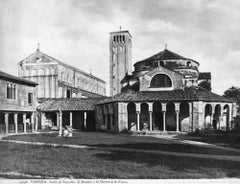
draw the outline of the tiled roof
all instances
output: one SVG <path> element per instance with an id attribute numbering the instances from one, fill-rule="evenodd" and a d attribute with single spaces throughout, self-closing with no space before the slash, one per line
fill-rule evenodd
<path id="1" fill-rule="evenodd" d="M 204 79 L 211 79 L 211 73 L 209 72 L 202 72 L 200 73 L 199 74 L 199 79 L 198 77 L 199 80 Z"/>
<path id="2" fill-rule="evenodd" d="M 48 111 L 60 111 L 58 110 L 67 111 L 81 111 L 79 110 L 85 111 L 94 110 L 94 104 L 95 104 L 104 98 L 74 98 L 70 99 L 62 98 L 60 99 L 48 99 L 42 102 L 42 104 L 37 107 L 37 110 L 45 112 Z"/>
<path id="3" fill-rule="evenodd" d="M 195 88 L 178 89 L 170 91 L 136 91 L 138 92 L 131 91 L 123 92 L 116 95 L 112 97 L 106 98 L 98 102 L 98 104 L 102 104 L 114 102 L 142 102 L 161 101 L 165 102 L 174 101 L 196 101 L 217 102 L 233 102 L 232 100 L 228 99 L 225 98 L 219 95 L 213 93 L 204 89 L 195 87 Z"/>
<path id="4" fill-rule="evenodd" d="M 138 63 L 150 61 L 157 60 L 190 60 L 196 62 L 198 65 L 199 63 L 194 60 L 186 58 L 177 54 L 166 49 L 150 57 L 138 62 L 134 64 L 134 66 Z"/>
<path id="5" fill-rule="evenodd" d="M 38 84 L 32 81 L 28 80 L 12 75 L 9 74 L 4 72 L 0 71 L 0 79 L 8 80 L 14 82 L 27 85 L 34 86 L 38 85 Z"/>

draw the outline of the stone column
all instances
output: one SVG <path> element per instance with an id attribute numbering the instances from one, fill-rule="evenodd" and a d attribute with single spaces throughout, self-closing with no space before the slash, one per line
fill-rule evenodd
<path id="1" fill-rule="evenodd" d="M 32 113 L 31 116 L 31 120 L 32 128 L 32 132 L 34 132 L 34 113 Z"/>
<path id="2" fill-rule="evenodd" d="M 193 118 L 192 113 L 192 103 L 189 103 L 189 130 L 193 131 L 193 125 L 192 118 L 193 120 L 192 116 Z"/>
<path id="3" fill-rule="evenodd" d="M 152 131 L 152 123 L 153 125 L 152 118 L 152 111 L 149 111 L 149 122 L 150 120 L 149 125 L 149 127 L 150 125 L 149 130 Z"/>
<path id="4" fill-rule="evenodd" d="M 163 119 L 163 130 L 165 133 L 166 129 L 166 103 L 162 103 L 162 107 Z"/>
<path id="5" fill-rule="evenodd" d="M 137 131 L 140 131 L 140 112 L 139 111 L 135 112 L 137 113 Z"/>
<path id="6" fill-rule="evenodd" d="M 23 114 L 23 119 L 24 129 L 24 133 L 27 133 L 26 120 L 26 114 Z"/>
<path id="7" fill-rule="evenodd" d="M 179 111 L 176 111 L 176 131 L 179 132 Z"/>
<path id="8" fill-rule="evenodd" d="M 37 115 L 36 116 L 35 129 L 36 132 L 38 129 L 38 125 L 39 119 Z"/>
<path id="9" fill-rule="evenodd" d="M 57 126 L 59 129 L 59 123 L 60 125 L 59 118 L 59 112 L 56 113 L 57 121 Z"/>
<path id="10" fill-rule="evenodd" d="M 70 112 L 70 125 L 72 128 L 72 112 Z"/>
<path id="11" fill-rule="evenodd" d="M 179 119 L 180 107 L 180 103 L 175 103 L 175 107 L 176 117 L 176 131 L 179 132 Z"/>
<path id="12" fill-rule="evenodd" d="M 14 119 L 15 129 L 15 133 L 18 133 L 18 114 L 14 114 Z"/>
<path id="13" fill-rule="evenodd" d="M 136 107 L 137 119 L 137 131 L 140 131 L 140 110 L 141 112 L 140 107 L 140 103 L 136 103 Z"/>
<path id="14" fill-rule="evenodd" d="M 8 134 L 8 130 L 9 130 L 8 126 L 9 120 L 9 113 L 5 113 L 4 116 L 5 116 L 5 120 L 6 130 L 6 134 Z"/>
<path id="15" fill-rule="evenodd" d="M 62 136 L 62 111 L 59 111 L 59 135 L 57 136 Z"/>
<path id="16" fill-rule="evenodd" d="M 87 129 L 87 112 L 84 112 L 84 129 Z M 106 124 L 106 118 L 107 120 L 106 114 L 104 120 L 105 118 L 105 126 Z"/>
<path id="17" fill-rule="evenodd" d="M 153 103 L 148 103 L 149 109 L 149 129 L 150 131 L 154 130 L 152 129 L 153 125 L 152 113 L 153 109 Z"/>

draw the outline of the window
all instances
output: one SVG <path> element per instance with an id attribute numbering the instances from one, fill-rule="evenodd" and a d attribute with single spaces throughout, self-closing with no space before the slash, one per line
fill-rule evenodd
<path id="1" fill-rule="evenodd" d="M 191 67 L 191 62 L 189 60 L 187 63 L 187 67 Z"/>
<path id="2" fill-rule="evenodd" d="M 33 102 L 33 94 L 32 93 L 28 93 L 28 104 L 32 104 Z"/>
<path id="3" fill-rule="evenodd" d="M 168 87 L 172 87 L 172 83 L 171 79 L 166 75 L 164 74 L 158 74 L 154 76 L 151 81 L 150 86 L 152 88 Z"/>
<path id="4" fill-rule="evenodd" d="M 11 83 L 7 83 L 7 99 L 16 99 L 16 85 Z"/>

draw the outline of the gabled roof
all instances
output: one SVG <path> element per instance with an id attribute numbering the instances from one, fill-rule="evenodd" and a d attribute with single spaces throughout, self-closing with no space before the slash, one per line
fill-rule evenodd
<path id="1" fill-rule="evenodd" d="M 38 85 L 38 84 L 32 81 L 28 80 L 18 77 L 17 77 L 13 75 L 11 75 L 7 73 L 0 71 L 0 79 L 2 79 L 6 80 L 20 84 L 31 86 L 35 86 Z"/>
<path id="2" fill-rule="evenodd" d="M 164 102 L 179 101 L 195 101 L 216 102 L 229 102 L 229 103 L 233 102 L 232 100 L 228 99 L 199 87 L 190 87 L 192 88 L 178 89 L 170 91 L 136 91 L 138 92 L 131 91 L 123 92 L 116 95 L 112 97 L 106 98 L 98 102 L 97 104 L 102 104 L 114 102 L 147 102 L 160 101 Z"/>
<path id="3" fill-rule="evenodd" d="M 94 104 L 95 104 L 104 98 L 74 98 L 70 99 L 64 98 L 60 98 L 58 99 L 49 99 L 42 102 L 42 104 L 37 107 L 37 110 L 45 112 L 48 111 L 86 111 L 90 111 L 94 110 Z"/>
<path id="4" fill-rule="evenodd" d="M 85 75 L 86 76 L 96 79 L 104 83 L 106 83 L 105 81 L 95 76 L 85 72 L 77 68 L 63 62 L 61 62 L 61 61 L 54 58 L 38 50 L 32 54 L 18 63 L 20 65 L 26 60 L 30 59 L 32 57 L 39 57 L 44 56 L 55 62 L 56 62 L 64 66 L 66 66 Z"/>
<path id="5" fill-rule="evenodd" d="M 140 61 L 134 64 L 134 66 L 139 63 L 151 61 L 156 60 L 190 60 L 198 64 L 200 64 L 197 61 L 190 59 L 184 57 L 177 54 L 173 52 L 168 50 L 169 49 L 166 49 L 150 57 Z"/>

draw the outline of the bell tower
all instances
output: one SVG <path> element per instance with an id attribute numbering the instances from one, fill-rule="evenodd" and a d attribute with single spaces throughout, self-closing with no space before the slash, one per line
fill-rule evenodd
<path id="1" fill-rule="evenodd" d="M 120 27 L 120 31 L 114 32 L 110 32 L 109 46 L 110 56 L 109 64 L 110 70 L 110 85 L 109 83 L 110 89 L 110 96 L 116 95 L 117 94 L 121 92 L 121 81 L 124 77 L 127 74 L 131 75 L 132 69 L 132 37 L 128 30 L 122 31 Z"/>

